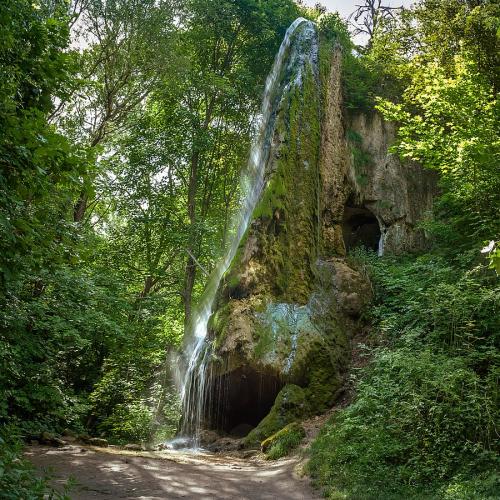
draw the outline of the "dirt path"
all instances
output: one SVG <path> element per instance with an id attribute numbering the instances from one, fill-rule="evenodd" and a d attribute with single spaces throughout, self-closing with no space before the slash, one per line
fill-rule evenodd
<path id="1" fill-rule="evenodd" d="M 32 446 L 26 452 L 26 456 L 41 470 L 51 469 L 54 477 L 53 484 L 59 491 L 71 476 L 77 483 L 68 496 L 76 500 L 133 498 L 146 500 L 173 499 L 184 499 L 293 500 L 311 500 L 320 498 L 310 487 L 307 481 L 296 476 L 293 471 L 298 461 L 292 459 L 270 462 L 253 459 L 248 460 L 220 455 L 197 455 L 154 453 L 135 454 L 110 449 L 106 450 L 79 446 L 68 446 L 58 449 L 39 446 Z"/>

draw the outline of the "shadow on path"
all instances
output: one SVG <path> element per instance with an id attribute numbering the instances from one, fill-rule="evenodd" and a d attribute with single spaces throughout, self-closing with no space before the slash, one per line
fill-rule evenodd
<path id="1" fill-rule="evenodd" d="M 236 458 L 206 455 L 202 456 L 151 454 L 147 457 L 106 451 L 100 452 L 93 448 L 86 448 L 79 446 L 69 446 L 58 449 L 36 446 L 27 449 L 26 456 L 40 470 L 51 470 L 54 478 L 52 484 L 56 489 L 61 490 L 70 476 L 76 480 L 77 485 L 70 493 L 70 497 L 75 500 L 132 498 L 148 500 L 167 499 L 199 499 L 203 500 L 222 499 L 255 500 L 311 500 L 320 498 L 313 491 L 305 480 L 298 479 L 293 473 L 293 467 L 296 462 L 292 460 L 273 462 L 251 462 Z"/>

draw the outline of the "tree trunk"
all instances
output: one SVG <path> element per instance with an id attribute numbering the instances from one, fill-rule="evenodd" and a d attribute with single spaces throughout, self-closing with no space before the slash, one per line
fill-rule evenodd
<path id="1" fill-rule="evenodd" d="M 184 309 L 184 320 L 185 328 L 188 327 L 191 320 L 192 312 L 192 293 L 195 281 L 196 275 L 196 266 L 194 260 L 191 256 L 188 256 L 186 264 L 183 295 Z"/>
<path id="2" fill-rule="evenodd" d="M 81 222 L 84 218 L 87 208 L 88 201 L 88 197 L 85 192 L 82 191 L 80 194 L 78 199 L 74 207 L 73 214 L 73 218 L 74 222 Z"/>
<path id="3" fill-rule="evenodd" d="M 188 192 L 188 215 L 190 223 L 190 231 L 188 249 L 190 253 L 194 255 L 194 248 L 196 244 L 197 238 L 195 225 L 196 221 L 196 197 L 199 157 L 199 152 L 195 151 L 192 156 Z M 192 256 L 188 254 L 186 262 L 184 285 L 182 294 L 184 305 L 184 322 L 186 328 L 191 320 L 192 308 L 192 293 L 195 281 L 196 273 L 196 264 Z"/>

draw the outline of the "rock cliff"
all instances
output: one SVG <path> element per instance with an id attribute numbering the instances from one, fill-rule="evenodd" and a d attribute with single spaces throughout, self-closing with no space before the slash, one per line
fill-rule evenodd
<path id="1" fill-rule="evenodd" d="M 212 346 L 204 421 L 206 427 L 229 433 L 246 435 L 246 444 L 256 444 L 293 421 L 322 411 L 334 402 L 342 387 L 342 376 L 348 359 L 350 339 L 359 327 L 360 314 L 371 298 L 371 286 L 363 273 L 349 266 L 344 257 L 352 247 L 363 246 L 386 253 L 397 253 L 417 250 L 425 246 L 425 236 L 416 225 L 432 207 L 435 181 L 417 165 L 404 165 L 387 151 L 395 138 L 395 129 L 375 113 L 346 116 L 342 105 L 341 52 L 327 53 L 319 49 L 318 34 L 305 26 L 296 32 L 287 69 L 285 90 L 277 114 L 266 172 L 266 186 L 246 234 L 218 292 L 215 310 L 209 322 L 208 337 Z"/>
<path id="2" fill-rule="evenodd" d="M 321 175 L 321 206 L 323 255 L 345 255 L 346 251 L 356 246 L 363 246 L 376 250 L 381 254 L 397 254 L 422 250 L 427 244 L 425 234 L 417 225 L 432 211 L 433 200 L 437 192 L 435 175 L 414 163 L 402 163 L 397 156 L 389 152 L 390 146 L 394 143 L 396 135 L 396 125 L 384 121 L 378 112 L 347 114 L 343 111 L 341 81 L 341 52 L 335 52 L 332 57 L 326 93 L 325 111 L 322 124 L 322 137 L 320 169 Z"/>

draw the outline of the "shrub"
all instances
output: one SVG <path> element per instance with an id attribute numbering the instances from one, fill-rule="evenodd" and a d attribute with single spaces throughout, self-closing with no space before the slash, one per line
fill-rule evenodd
<path id="1" fill-rule="evenodd" d="M 69 499 L 66 495 L 60 494 L 49 488 L 46 477 L 37 477 L 34 472 L 34 468 L 29 462 L 22 458 L 22 445 L 18 435 L 18 431 L 12 426 L 0 427 L 0 499 L 7 500 L 16 500 L 20 499 L 29 500 L 48 498 L 55 499 Z"/>
<path id="2" fill-rule="evenodd" d="M 323 487 L 331 498 L 369 499 L 374 498 L 498 498 L 499 477 L 495 472 L 500 464 L 498 430 L 500 420 L 498 380 L 500 375 L 498 302 L 500 294 L 494 273 L 481 264 L 468 272 L 441 257 L 430 254 L 420 257 L 378 259 L 359 253 L 354 257 L 368 266 L 375 286 L 376 302 L 371 312 L 375 331 L 382 345 L 374 349 L 372 363 L 359 375 L 355 403 L 335 415 L 312 445 L 309 469 L 317 484 Z"/>

